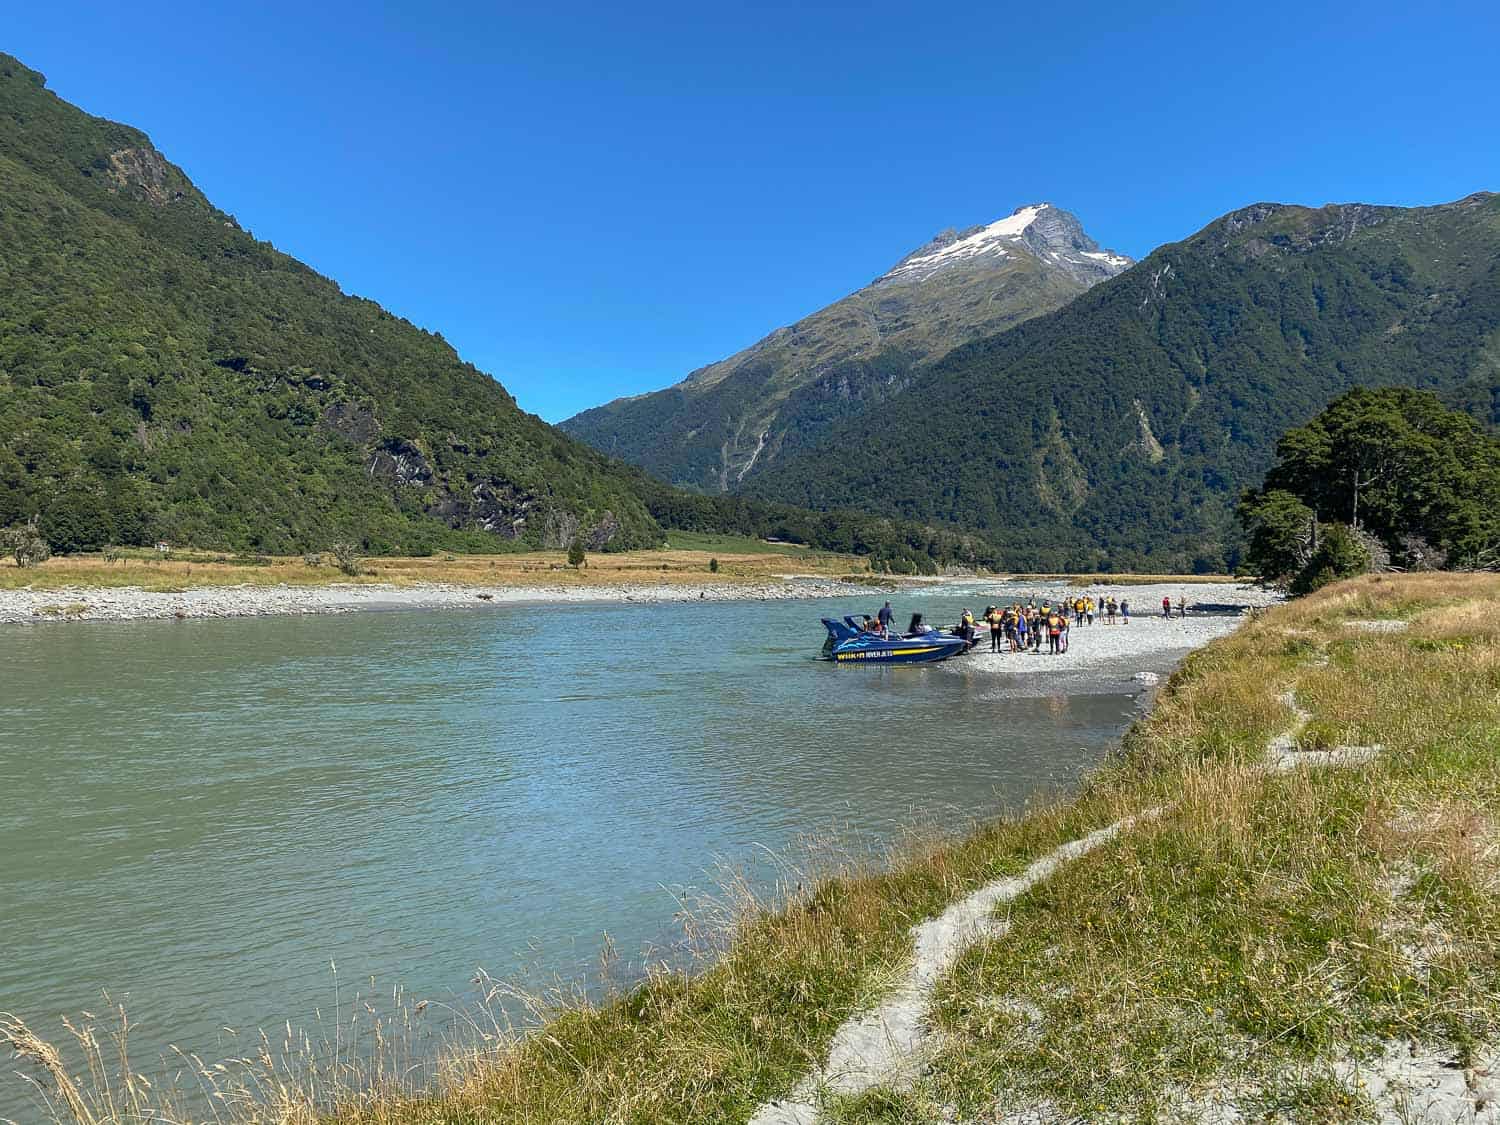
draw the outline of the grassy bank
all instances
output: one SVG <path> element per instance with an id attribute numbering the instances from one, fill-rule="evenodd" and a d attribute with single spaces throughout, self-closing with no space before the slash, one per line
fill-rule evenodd
<path id="1" fill-rule="evenodd" d="M 1461 1077 L 1500 1035 L 1500 576 L 1416 575 L 1361 578 L 1266 612 L 1187 660 L 1114 755 L 1074 797 L 957 839 L 911 846 L 880 871 L 855 869 L 797 887 L 784 910 L 744 909 L 721 957 L 698 970 L 660 971 L 624 995 L 552 1009 L 543 1033 L 455 1047 L 433 1085 L 419 1094 L 348 1068 L 308 1070 L 265 1056 L 206 1079 L 228 1089 L 223 1116 L 294 1121 L 738 1122 L 818 1069 L 841 1022 L 877 1003 L 912 959 L 911 927 L 995 878 L 1015 874 L 1062 843 L 1148 809 L 1159 809 L 1009 903 L 1006 928 L 977 940 L 937 982 L 930 1013 L 936 1034 L 915 1080 L 821 1100 L 825 1120 L 849 1123 L 995 1120 L 1028 1109 L 1043 1119 L 1201 1120 L 1209 1105 L 1228 1102 L 1247 1117 L 1349 1122 L 1370 1116 L 1379 1084 L 1361 1086 L 1361 1062 L 1374 1067 L 1390 1047 L 1435 1057 Z M 138 1090 L 136 1107 L 102 1104 L 98 1078 L 80 1084 L 82 1112 L 96 1120 L 122 1119 L 164 1099 L 162 1089 Z M 1366 764 L 1325 767 L 1326 752 L 1347 746 L 1381 748 Z M 1285 769 L 1271 769 L 1268 748 L 1279 737 Z"/>
<path id="2" fill-rule="evenodd" d="M 666 550 L 588 554 L 584 568 L 569 567 L 564 551 L 482 555 L 441 555 L 423 558 L 377 557 L 362 560 L 358 577 L 344 576 L 328 555 L 314 565 L 304 556 L 234 556 L 198 551 L 176 551 L 166 558 L 147 551 L 132 551 L 112 562 L 99 555 L 62 556 L 23 570 L 8 559 L 0 561 L 0 588 L 41 590 L 137 587 L 165 593 L 212 586 L 323 585 L 345 583 L 411 585 L 438 582 L 466 586 L 605 586 L 643 583 L 685 585 L 707 582 L 758 582 L 791 571 L 827 577 L 869 573 L 864 559 L 794 546 L 726 536 L 686 536 Z M 711 573 L 710 562 L 716 558 L 719 570 Z"/>
<path id="3" fill-rule="evenodd" d="M 860 576 L 875 585 L 900 584 L 901 577 L 871 574 L 868 559 L 796 545 L 736 536 L 672 532 L 665 550 L 588 554 L 584 568 L 569 567 L 564 551 L 521 552 L 492 555 L 437 555 L 429 557 L 372 557 L 361 561 L 359 576 L 349 577 L 338 569 L 332 555 L 310 556 L 228 555 L 211 551 L 175 550 L 164 557 L 151 550 L 129 549 L 111 561 L 98 554 L 59 556 L 33 567 L 19 569 L 9 557 L 0 559 L 0 590 L 68 590 L 133 587 L 166 594 L 200 588 L 234 586 L 320 586 L 338 583 L 412 585 L 439 583 L 477 587 L 592 587 L 648 583 L 689 586 L 709 582 L 762 582 L 788 572 L 831 578 Z M 1222 582 L 1235 580 L 1226 576 L 1174 575 L 1053 575 L 996 575 L 996 580 L 1014 579 L 1082 586 Z"/>

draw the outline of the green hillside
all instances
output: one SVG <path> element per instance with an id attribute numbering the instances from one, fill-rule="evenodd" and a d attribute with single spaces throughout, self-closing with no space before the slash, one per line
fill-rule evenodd
<path id="1" fill-rule="evenodd" d="M 632 484 L 607 459 L 520 410 L 499 383 L 461 360 L 444 340 L 358 298 L 246 232 L 210 202 L 135 129 L 89 116 L 46 91 L 42 76 L 0 53 L 0 437 L 0 527 L 39 514 L 42 527 L 81 529 L 63 546 L 169 541 L 279 552 L 324 546 L 333 537 L 357 538 L 374 551 L 423 551 L 442 546 L 560 545 L 580 536 L 592 550 L 653 546 L 664 538 Z"/>
<path id="2" fill-rule="evenodd" d="M 1036 315 L 1059 308 L 1081 292 L 1127 267 L 1130 260 L 1100 249 L 1074 215 L 1048 204 L 1033 204 L 989 226 L 943 233 L 867 286 L 660 391 L 619 399 L 569 418 L 560 427 L 598 449 L 641 466 L 668 482 L 707 492 L 730 492 L 769 468 L 817 444 L 835 426 L 903 391 L 924 365 L 963 344 L 995 334 Z"/>
<path id="3" fill-rule="evenodd" d="M 918 382 L 880 407 L 878 427 L 856 418 L 821 445 L 745 483 L 749 494 L 817 508 L 860 508 L 892 516 L 958 525 L 996 539 L 1009 566 L 1077 569 L 1218 570 L 1236 564 L 1242 540 L 1232 510 L 1243 488 L 1260 483 L 1281 433 L 1310 419 L 1335 395 L 1353 386 L 1403 385 L 1437 391 L 1492 424 L 1500 420 L 1500 196 L 1482 192 L 1448 205 L 1408 209 L 1354 205 L 1308 208 L 1264 203 L 1229 214 L 1185 241 L 1163 247 L 1121 276 L 1102 283 L 1062 309 L 950 354 Z"/>

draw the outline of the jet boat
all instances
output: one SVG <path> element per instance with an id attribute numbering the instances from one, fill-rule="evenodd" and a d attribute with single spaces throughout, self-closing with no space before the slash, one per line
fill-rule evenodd
<path id="1" fill-rule="evenodd" d="M 829 633 L 822 650 L 822 658 L 841 663 L 877 662 L 889 664 L 933 662 L 943 660 L 967 650 L 972 643 L 962 637 L 922 627 L 919 618 L 913 618 L 913 628 L 905 635 L 890 632 L 884 636 L 868 630 L 868 617 L 862 620 L 846 615 L 841 621 L 827 618 L 820 619 Z"/>

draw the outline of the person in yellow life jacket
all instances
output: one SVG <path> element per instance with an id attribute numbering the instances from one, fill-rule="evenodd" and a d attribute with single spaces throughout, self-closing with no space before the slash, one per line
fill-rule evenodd
<path id="1" fill-rule="evenodd" d="M 973 641 L 975 636 L 975 620 L 970 610 L 965 608 L 962 613 L 960 620 L 958 634 L 968 641 Z"/>
<path id="2" fill-rule="evenodd" d="M 1049 649 L 1049 654 L 1058 654 L 1060 650 L 1060 641 L 1062 629 L 1062 615 L 1054 611 L 1046 618 Z"/>
<path id="3" fill-rule="evenodd" d="M 1083 597 L 1079 597 L 1074 599 L 1072 607 L 1074 615 L 1074 623 L 1079 626 L 1083 625 L 1085 608 L 1085 603 Z"/>
<path id="4" fill-rule="evenodd" d="M 991 653 L 998 653 L 1002 651 L 1001 644 L 1003 633 L 1003 614 L 999 608 L 992 606 L 987 611 L 985 619 L 989 626 L 991 638 Z"/>
<path id="5" fill-rule="evenodd" d="M 1085 615 L 1087 624 L 1092 625 L 1094 622 L 1094 617 L 1096 605 L 1092 596 L 1085 597 Z"/>

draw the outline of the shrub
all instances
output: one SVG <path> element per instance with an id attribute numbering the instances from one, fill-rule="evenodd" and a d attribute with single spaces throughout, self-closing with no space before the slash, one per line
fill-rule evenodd
<path id="1" fill-rule="evenodd" d="M 1249 493 L 1241 503 L 1237 513 L 1250 539 L 1247 559 L 1250 569 L 1268 582 L 1285 582 L 1306 568 L 1316 544 L 1318 527 L 1316 513 L 1295 495 L 1284 490 L 1270 490 L 1263 493 Z"/>
<path id="2" fill-rule="evenodd" d="M 356 543 L 347 540 L 335 541 L 330 546 L 330 551 L 334 557 L 338 569 L 344 574 L 351 577 L 359 576 L 362 572 L 363 559 L 359 553 L 359 547 Z"/>
<path id="3" fill-rule="evenodd" d="M 709 569 L 710 573 L 718 573 L 719 569 L 719 563 L 716 557 L 712 557 L 709 562 Z"/>
<path id="4" fill-rule="evenodd" d="M 581 539 L 575 538 L 569 546 L 567 554 L 567 561 L 568 565 L 576 568 L 586 565 L 586 559 L 585 550 Z"/>
<path id="5" fill-rule="evenodd" d="M 318 552 L 310 552 L 303 555 L 303 560 L 304 564 L 310 567 L 315 568 L 321 567 L 324 561 L 322 553 Z"/>
<path id="6" fill-rule="evenodd" d="M 13 556 L 18 566 L 24 568 L 40 564 L 51 556 L 51 548 L 38 531 L 35 518 L 25 524 L 0 531 L 0 551 Z"/>
<path id="7" fill-rule="evenodd" d="M 1372 560 L 1368 550 L 1349 526 L 1341 523 L 1334 523 L 1321 527 L 1319 541 L 1308 562 L 1292 583 L 1290 593 L 1298 596 L 1310 593 L 1334 581 L 1364 573 L 1371 568 Z"/>

